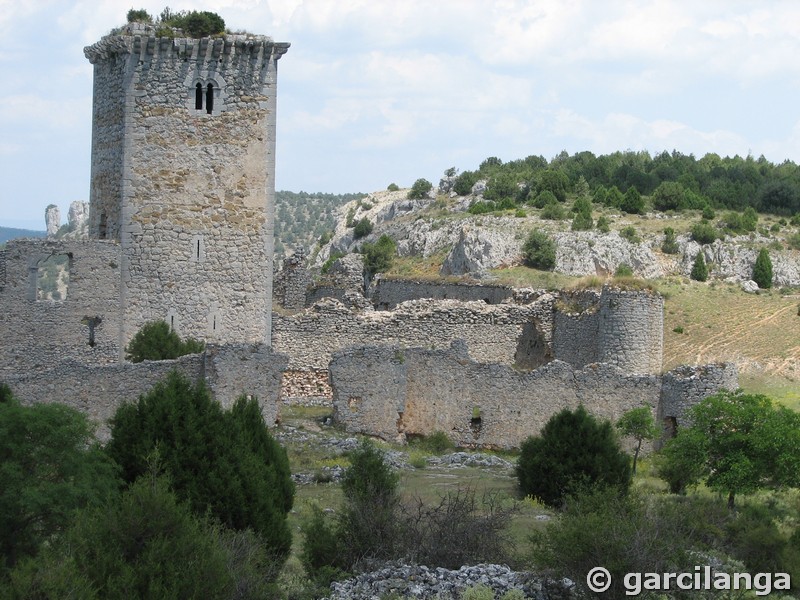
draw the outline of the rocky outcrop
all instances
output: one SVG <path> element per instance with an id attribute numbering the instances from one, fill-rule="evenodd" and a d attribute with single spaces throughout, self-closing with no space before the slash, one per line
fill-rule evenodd
<path id="1" fill-rule="evenodd" d="M 663 270 L 653 250 L 645 243 L 631 243 L 615 232 L 604 234 L 593 232 L 565 232 L 554 235 L 557 246 L 555 271 L 575 276 L 594 275 L 613 275 L 621 265 L 628 265 L 637 276 L 648 278 L 657 277 L 663 275 Z"/>
<path id="2" fill-rule="evenodd" d="M 521 241 L 515 238 L 512 232 L 495 229 L 485 229 L 477 227 L 464 226 L 461 230 L 458 240 L 441 267 L 440 274 L 445 275 L 459 275 L 469 273 L 477 273 L 502 266 L 510 266 L 521 262 Z"/>
<path id="3" fill-rule="evenodd" d="M 55 205 L 51 204 L 46 207 L 45 213 L 46 229 L 47 237 L 54 237 L 59 230 L 61 221 L 59 208 Z"/>

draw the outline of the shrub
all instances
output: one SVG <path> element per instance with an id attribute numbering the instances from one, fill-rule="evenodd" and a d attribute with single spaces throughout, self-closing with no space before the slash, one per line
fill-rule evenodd
<path id="1" fill-rule="evenodd" d="M 304 539 L 300 559 L 307 573 L 321 585 L 328 585 L 343 574 L 341 568 L 341 557 L 338 533 L 332 525 L 327 521 L 321 508 L 317 505 L 312 505 L 312 516 L 302 525 L 301 529 Z"/>
<path id="2" fill-rule="evenodd" d="M 796 250 L 800 250 L 800 231 L 790 236 L 787 241 L 788 241 L 789 247 Z"/>
<path id="3" fill-rule="evenodd" d="M 675 232 L 672 227 L 668 227 L 664 229 L 665 238 L 661 247 L 662 252 L 666 254 L 677 254 L 679 250 Z"/>
<path id="4" fill-rule="evenodd" d="M 489 587 L 483 584 L 479 584 L 466 589 L 465 589 L 462 596 L 462 600 L 494 600 L 495 598 L 493 590 Z"/>
<path id="5" fill-rule="evenodd" d="M 643 214 L 645 206 L 643 197 L 634 186 L 630 186 L 625 193 L 619 208 L 625 212 L 631 214 Z"/>
<path id="6" fill-rule="evenodd" d="M 467 212 L 474 215 L 485 214 L 497 210 L 496 204 L 492 201 L 473 201 L 468 208 Z"/>
<path id="7" fill-rule="evenodd" d="M 566 218 L 566 212 L 563 206 L 556 202 L 554 203 L 549 203 L 542 208 L 540 215 L 541 218 L 547 220 L 562 220 Z"/>
<path id="8" fill-rule="evenodd" d="M 533 201 L 533 205 L 537 208 L 543 208 L 549 205 L 555 205 L 559 202 L 556 197 L 552 192 L 548 190 L 544 190 L 536 195 Z"/>
<path id="9" fill-rule="evenodd" d="M 210 514 L 226 526 L 237 530 L 252 529 L 279 561 L 285 560 L 291 545 L 291 535 L 285 517 L 293 505 L 294 490 L 286 452 L 270 435 L 257 400 L 240 397 L 227 412 L 213 399 L 202 383 L 193 385 L 182 375 L 174 371 L 137 402 L 122 404 L 111 420 L 111 438 L 105 450 L 121 466 L 124 481 L 133 482 L 148 470 L 148 457 L 157 449 L 166 473 L 170 477 L 174 492 L 199 515 Z"/>
<path id="10" fill-rule="evenodd" d="M 752 279 L 758 284 L 759 288 L 768 289 L 772 287 L 773 271 L 773 267 L 767 248 L 762 248 L 759 252 L 753 270 L 753 275 Z"/>
<path id="11" fill-rule="evenodd" d="M 708 269 L 704 259 L 703 251 L 697 253 L 693 265 L 690 276 L 694 281 L 705 282 L 708 278 Z"/>
<path id="12" fill-rule="evenodd" d="M 345 253 L 337 251 L 330 254 L 329 258 L 324 262 L 321 268 L 321 273 L 327 274 L 335 261 L 345 256 Z"/>
<path id="13" fill-rule="evenodd" d="M 610 222 L 608 218 L 604 216 L 600 216 L 597 220 L 596 224 L 596 228 L 599 232 L 604 233 L 608 233 L 610 230 Z"/>
<path id="14" fill-rule="evenodd" d="M 423 178 L 420 178 L 415 181 L 410 190 L 408 194 L 408 199 L 421 199 L 427 197 L 428 192 L 433 188 L 432 183 L 427 180 Z"/>
<path id="15" fill-rule="evenodd" d="M 593 226 L 593 220 L 591 214 L 591 203 L 588 197 L 579 197 L 573 205 L 572 211 L 575 213 L 572 223 L 571 228 L 574 231 L 584 231 L 591 230 Z"/>
<path id="16" fill-rule="evenodd" d="M 661 211 L 674 210 L 683 210 L 687 203 L 685 190 L 680 183 L 672 181 L 664 181 L 655 189 L 652 195 L 652 200 L 654 208 Z"/>
<path id="17" fill-rule="evenodd" d="M 190 338 L 182 341 L 175 331 L 171 329 L 165 321 L 154 321 L 145 324 L 133 337 L 126 348 L 126 359 L 136 363 L 146 360 L 161 360 L 174 359 L 184 355 L 202 352 L 205 346 L 203 342 Z"/>
<path id="18" fill-rule="evenodd" d="M 387 188 L 388 191 L 393 192 L 400 190 L 398 185 L 394 183 L 390 183 Z"/>
<path id="19" fill-rule="evenodd" d="M 396 243 L 390 236 L 383 234 L 374 244 L 366 242 L 361 246 L 361 251 L 364 261 L 364 268 L 367 278 L 370 279 L 377 273 L 386 271 L 391 267 L 397 248 Z"/>
<path id="20" fill-rule="evenodd" d="M 701 214 L 702 219 L 707 220 L 711 220 L 716 217 L 716 213 L 710 205 L 707 204 L 703 206 Z"/>
<path id="21" fill-rule="evenodd" d="M 176 13 L 171 13 L 168 8 L 161 15 L 161 25 L 181 29 L 193 38 L 200 38 L 225 33 L 225 23 L 223 19 L 215 13 L 207 11 L 183 11 Z"/>
<path id="22" fill-rule="evenodd" d="M 569 494 L 584 486 L 615 487 L 624 492 L 629 488 L 631 479 L 629 458 L 620 448 L 613 429 L 608 421 L 600 422 L 581 405 L 574 412 L 566 409 L 553 416 L 545 425 L 539 436 L 529 438 L 523 442 L 516 471 L 522 496 L 535 496 L 549 506 L 558 507 Z"/>
<path id="23" fill-rule="evenodd" d="M 643 441 L 654 439 L 659 433 L 654 421 L 651 409 L 646 406 L 627 410 L 616 423 L 616 428 L 620 431 L 621 435 L 631 437 L 637 442 L 637 446 L 634 452 L 634 456 L 632 468 L 632 473 L 635 474 L 639 455 Z"/>
<path id="24" fill-rule="evenodd" d="M 527 214 L 524 209 L 520 208 L 519 208 L 515 210 L 514 215 L 517 218 L 524 218 L 528 215 Z"/>
<path id="25" fill-rule="evenodd" d="M 691 231 L 691 236 L 693 240 L 701 244 L 708 244 L 713 242 L 717 237 L 716 229 L 709 223 L 704 221 L 693 224 Z"/>
<path id="26" fill-rule="evenodd" d="M 354 239 L 359 239 L 368 235 L 372 232 L 374 227 L 370 220 L 366 217 L 364 217 L 355 223 L 353 233 Z"/>
<path id="27" fill-rule="evenodd" d="M 130 23 L 136 22 L 145 23 L 152 23 L 153 20 L 151 15 L 144 9 L 135 9 L 131 8 L 127 14 L 127 22 Z"/>
<path id="28" fill-rule="evenodd" d="M 758 222 L 758 215 L 755 210 L 752 206 L 747 206 L 743 212 L 741 221 L 743 229 L 748 232 L 756 231 L 757 226 Z"/>
<path id="29" fill-rule="evenodd" d="M 441 454 L 454 448 L 454 444 L 444 431 L 438 430 L 431 434 L 420 438 L 416 438 L 411 441 L 411 445 L 419 448 L 425 451 L 436 454 Z"/>
<path id="30" fill-rule="evenodd" d="M 620 236 L 627 240 L 630 244 L 638 244 L 642 241 L 636 230 L 633 226 L 627 226 L 620 231 Z"/>
<path id="31" fill-rule="evenodd" d="M 555 267 L 556 257 L 556 247 L 555 243 L 547 234 L 542 231 L 534 229 L 529 235 L 522 248 L 524 259 L 527 265 L 540 270 L 551 270 Z"/>
<path id="32" fill-rule="evenodd" d="M 460 196 L 466 196 L 471 194 L 472 188 L 477 181 L 479 177 L 477 173 L 473 171 L 465 171 L 458 175 L 453 185 L 453 190 Z"/>
<path id="33" fill-rule="evenodd" d="M 615 271 L 614 276 L 617 277 L 633 277 L 634 274 L 632 268 L 628 265 L 624 263 L 620 263 Z"/>

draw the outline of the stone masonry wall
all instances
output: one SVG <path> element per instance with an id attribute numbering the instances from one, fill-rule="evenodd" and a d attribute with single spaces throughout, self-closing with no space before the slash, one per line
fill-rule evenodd
<path id="1" fill-rule="evenodd" d="M 723 389 L 734 391 L 738 388 L 738 380 L 736 366 L 731 363 L 723 363 L 698 366 L 681 366 L 665 374 L 663 380 L 663 385 L 658 417 L 662 423 L 666 419 L 675 419 L 677 427 L 683 427 L 689 425 L 686 415 L 688 409 L 703 399 Z"/>
<path id="2" fill-rule="evenodd" d="M 111 241 L 81 242 L 77 241 L 12 240 L 6 245 L 6 284 L 0 292 L 0 305 L 3 309 L 0 350 L 0 376 L 46 370 L 65 359 L 89 365 L 101 365 L 116 362 L 120 352 L 119 268 L 120 248 L 118 243 Z M 57 301 L 37 298 L 37 282 L 38 268 L 46 259 L 58 256 L 68 259 L 68 283 L 65 287 L 66 298 Z M 92 325 L 94 345 L 90 345 L 90 319 L 100 319 Z"/>
<path id="3" fill-rule="evenodd" d="M 594 364 L 580 370 L 560 361 L 554 361 L 534 371 L 519 373 L 505 365 L 478 363 L 471 360 L 463 343 L 456 342 L 447 350 L 404 349 L 397 347 L 366 347 L 343 350 L 336 353 L 330 366 L 331 380 L 334 392 L 334 418 L 350 432 L 376 435 L 388 440 L 403 439 L 409 435 L 428 435 L 437 430 L 444 431 L 457 445 L 515 448 L 528 436 L 538 433 L 551 416 L 566 407 L 575 408 L 581 403 L 593 414 L 605 419 L 617 420 L 625 410 L 646 405 L 657 415 L 660 410 L 663 382 L 660 376 L 626 374 L 613 365 Z M 735 385 L 735 377 L 733 382 L 712 380 L 706 384 L 705 390 L 714 393 L 720 384 Z"/>
<path id="4" fill-rule="evenodd" d="M 153 361 L 107 365 L 87 365 L 70 361 L 54 363 L 52 368 L 33 371 L 4 378 L 16 397 L 26 404 L 57 402 L 68 405 L 85 413 L 98 425 L 98 436 L 104 441 L 109 435 L 107 423 L 121 404 L 136 401 L 140 395 L 148 393 L 156 383 L 163 380 L 172 370 L 176 370 L 195 383 L 204 379 L 214 396 L 224 407 L 229 408 L 239 396 L 246 395 L 258 398 L 266 423 L 272 425 L 278 421 L 281 374 L 287 363 L 286 357 L 274 354 L 267 347 L 247 345 L 228 345 L 220 347 L 209 346 L 204 353 L 181 357 L 175 360 Z"/>
<path id="5" fill-rule="evenodd" d="M 122 130 L 122 154 L 99 158 L 108 139 L 102 135 L 92 142 L 95 159 L 113 161 L 107 168 L 99 166 L 92 176 L 92 231 L 99 233 L 99 223 L 110 220 L 113 209 L 120 212 L 118 232 L 122 247 L 123 342 L 128 340 L 147 321 L 164 318 L 182 335 L 217 343 L 259 342 L 268 344 L 271 328 L 276 72 L 278 59 L 289 47 L 265 37 L 237 35 L 196 40 L 126 34 L 108 36 L 84 51 L 95 67 L 95 116 L 102 115 L 108 130 Z M 101 185 L 105 173 L 122 173 L 108 186 Z M 195 85 L 201 86 L 196 105 Z"/>
<path id="6" fill-rule="evenodd" d="M 306 267 L 306 259 L 304 254 L 298 251 L 293 255 L 284 259 L 282 269 L 277 272 L 274 279 L 274 300 L 285 309 L 295 310 L 305 308 L 307 291 L 313 280 L 311 274 Z"/>
<path id="7" fill-rule="evenodd" d="M 465 301 L 483 301 L 489 304 L 498 304 L 510 300 L 513 296 L 513 289 L 506 286 L 499 286 L 416 281 L 386 279 L 381 278 L 373 285 L 372 301 L 376 309 L 385 310 L 391 310 L 403 302 L 420 298 L 443 299 L 451 299 Z"/>
<path id="8" fill-rule="evenodd" d="M 0 290 L 5 287 L 6 283 L 6 250 L 2 249 L 0 252 Z"/>
<path id="9" fill-rule="evenodd" d="M 483 302 L 472 302 L 420 300 L 402 303 L 395 311 L 351 310 L 336 300 L 326 299 L 303 312 L 290 316 L 275 315 L 273 331 L 273 349 L 290 356 L 289 368 L 295 370 L 326 369 L 333 353 L 347 347 L 372 344 L 436 348 L 448 347 L 454 339 L 464 339 L 467 343 L 470 355 L 476 359 L 487 362 L 513 363 L 524 327 L 537 319 L 546 323 L 550 323 L 551 301 L 545 300 L 527 305 L 488 305 Z M 545 332 L 546 339 L 549 344 L 549 332 Z"/>

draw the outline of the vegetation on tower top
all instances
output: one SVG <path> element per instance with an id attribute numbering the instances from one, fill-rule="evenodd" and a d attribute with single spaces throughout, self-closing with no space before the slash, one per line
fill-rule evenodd
<path id="1" fill-rule="evenodd" d="M 173 12 L 167 6 L 155 20 L 145 9 L 130 9 L 127 14 L 127 23 L 135 22 L 156 25 L 156 34 L 161 35 L 174 35 L 174 30 L 179 29 L 193 38 L 201 38 L 225 33 L 225 22 L 218 14 L 207 11 L 183 11 Z"/>

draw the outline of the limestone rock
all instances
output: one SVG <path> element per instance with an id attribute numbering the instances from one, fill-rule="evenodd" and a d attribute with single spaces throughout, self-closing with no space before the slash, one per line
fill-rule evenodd
<path id="1" fill-rule="evenodd" d="M 744 292 L 749 293 L 757 293 L 759 288 L 757 283 L 752 280 L 748 280 L 741 283 L 741 288 Z"/>
<path id="2" fill-rule="evenodd" d="M 487 180 L 481 179 L 476 182 L 473 186 L 471 190 L 472 195 L 476 196 L 478 195 L 482 195 L 486 188 L 487 184 Z"/>
<path id="3" fill-rule="evenodd" d="M 45 213 L 46 229 L 47 237 L 54 237 L 59 230 L 61 221 L 59 207 L 52 204 L 47 206 Z"/>
<path id="4" fill-rule="evenodd" d="M 504 231 L 466 226 L 462 228 L 457 242 L 443 263 L 440 271 L 440 275 L 459 275 L 483 271 L 505 265 L 518 264 L 521 260 L 521 241 Z"/>
<path id="5" fill-rule="evenodd" d="M 456 175 L 451 176 L 445 176 L 441 178 L 439 183 L 438 190 L 438 194 L 450 194 L 457 179 Z"/>
<path id="6" fill-rule="evenodd" d="M 89 203 L 80 201 L 73 201 L 70 206 L 68 213 L 68 232 L 63 235 L 64 238 L 71 239 L 88 239 L 88 229 Z"/>
<path id="7" fill-rule="evenodd" d="M 636 276 L 647 278 L 660 277 L 663 272 L 652 249 L 646 243 L 632 244 L 615 232 L 604 234 L 593 232 L 565 232 L 554 235 L 557 246 L 555 271 L 574 276 L 596 275 L 605 276 L 614 274 L 619 266 L 624 264 L 630 266 Z"/>

